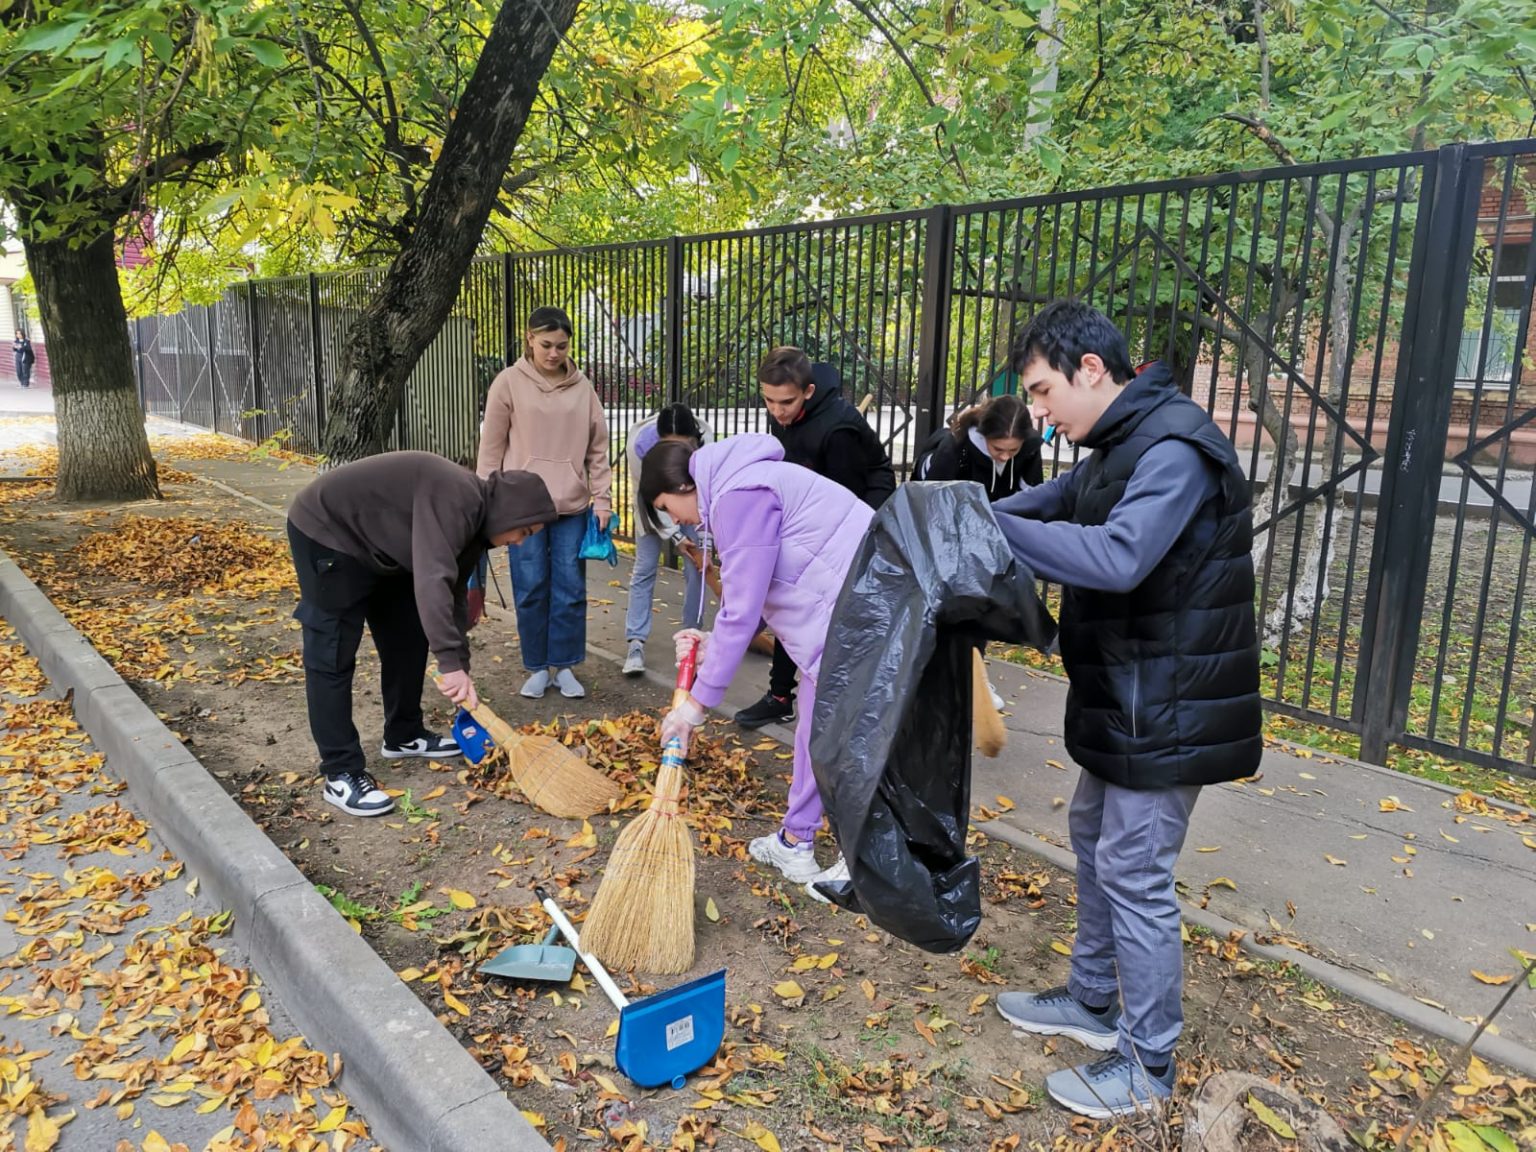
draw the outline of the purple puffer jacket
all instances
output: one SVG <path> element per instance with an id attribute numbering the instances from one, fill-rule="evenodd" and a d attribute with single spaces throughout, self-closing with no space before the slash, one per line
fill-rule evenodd
<path id="1" fill-rule="evenodd" d="M 784 463 L 782 445 L 772 436 L 748 434 L 709 444 L 692 455 L 689 466 L 698 488 L 701 517 L 720 560 L 723 599 L 693 694 L 706 707 L 718 706 L 761 621 L 766 621 L 803 674 L 816 679 L 831 615 L 852 561 L 873 518 L 873 511 L 842 486 L 798 465 Z"/>

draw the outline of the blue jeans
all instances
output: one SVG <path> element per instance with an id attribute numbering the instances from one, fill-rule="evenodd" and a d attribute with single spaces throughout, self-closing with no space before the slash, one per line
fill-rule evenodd
<path id="1" fill-rule="evenodd" d="M 521 651 L 525 667 L 531 671 L 575 666 L 585 660 L 587 597 L 584 561 L 578 557 L 589 517 L 585 509 L 579 514 L 563 516 L 520 544 L 509 545 L 508 550 Z"/>
<path id="2" fill-rule="evenodd" d="M 632 570 L 626 621 L 626 642 L 647 641 L 651 630 L 654 590 L 664 541 L 657 534 L 647 533 L 637 537 L 635 544 L 635 558 Z M 692 562 L 684 558 L 685 594 L 683 621 L 684 627 L 701 627 L 702 574 Z M 682 533 L 692 543 L 698 544 L 697 532 L 692 527 L 682 527 Z"/>
<path id="3" fill-rule="evenodd" d="M 1070 842 L 1077 859 L 1077 933 L 1072 955 L 1069 992 L 1091 1003 L 1122 1001 L 1118 1050 L 1127 1057 L 1153 1067 L 1168 1063 L 1183 1026 L 1181 917 L 1174 884 L 1174 869 L 1200 789 L 1196 785 L 1138 791 L 1109 784 L 1083 770 L 1069 812 Z"/>

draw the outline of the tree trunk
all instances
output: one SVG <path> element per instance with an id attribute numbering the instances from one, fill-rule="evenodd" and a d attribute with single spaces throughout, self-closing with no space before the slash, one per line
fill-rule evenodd
<path id="1" fill-rule="evenodd" d="M 461 98 L 424 194 L 411 236 L 391 266 L 374 299 L 346 335 L 339 378 L 329 396 L 323 451 L 330 462 L 346 462 L 382 451 L 410 373 L 451 312 L 489 216 L 539 86 L 559 42 L 574 17 L 579 0 L 548 0 L 533 4 L 504 0 Z"/>
<path id="2" fill-rule="evenodd" d="M 1259 333 L 1263 340 L 1241 339 L 1241 356 L 1248 376 L 1249 408 L 1258 414 L 1262 428 L 1268 432 L 1275 449 L 1271 470 L 1262 494 L 1263 508 L 1255 501 L 1256 520 L 1263 516 L 1269 526 L 1255 533 L 1252 552 L 1255 568 L 1261 571 L 1265 559 L 1274 546 L 1277 514 L 1288 493 L 1290 475 L 1299 449 L 1299 441 L 1281 406 L 1275 403 L 1268 382 L 1273 334 L 1282 329 L 1299 299 L 1299 290 L 1277 275 L 1272 309 Z"/>
<path id="3" fill-rule="evenodd" d="M 160 497 L 155 461 L 150 453 L 134 373 L 134 360 L 118 276 L 112 234 L 107 231 L 87 243 L 72 246 L 68 238 L 23 242 L 36 289 L 43 326 L 47 335 L 58 431 L 59 464 L 55 497 L 61 500 L 133 500 Z"/>
<path id="4" fill-rule="evenodd" d="M 1051 2 L 1040 10 L 1038 40 L 1036 48 L 1036 74 L 1030 85 L 1030 95 L 1023 138 L 1026 145 L 1050 133 L 1054 118 L 1051 108 L 1057 93 L 1059 77 L 1059 59 L 1063 44 L 1058 37 L 1060 26 L 1057 3 Z"/>

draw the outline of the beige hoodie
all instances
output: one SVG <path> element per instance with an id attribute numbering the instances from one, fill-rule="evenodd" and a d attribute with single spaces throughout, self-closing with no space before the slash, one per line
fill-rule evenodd
<path id="1" fill-rule="evenodd" d="M 611 472 L 605 415 L 590 380 L 568 361 L 568 374 L 556 382 L 542 377 L 525 356 L 498 374 L 491 386 L 482 425 L 476 472 L 483 478 L 496 471 L 524 470 L 542 478 L 561 516 L 578 514 L 591 507 L 598 512 L 611 512 Z"/>

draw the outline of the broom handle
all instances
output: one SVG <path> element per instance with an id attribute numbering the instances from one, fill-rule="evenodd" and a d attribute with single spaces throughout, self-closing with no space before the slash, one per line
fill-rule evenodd
<path id="1" fill-rule="evenodd" d="M 489 733 L 494 743 L 510 751 L 522 738 L 510 725 L 499 717 L 485 701 L 481 700 L 475 709 L 466 709 L 485 731 Z M 441 680 L 434 674 L 434 681 L 441 687 Z"/>
<path id="2" fill-rule="evenodd" d="M 679 663 L 672 705 L 674 709 L 680 707 L 690 693 L 696 675 L 697 641 L 688 648 Z"/>
<path id="3" fill-rule="evenodd" d="M 534 893 L 553 922 L 560 930 L 569 944 L 577 953 L 615 1007 L 622 1011 L 629 1005 L 629 1000 L 617 986 L 601 963 L 592 955 L 581 950 L 579 934 L 573 925 L 545 888 L 535 885 Z"/>

